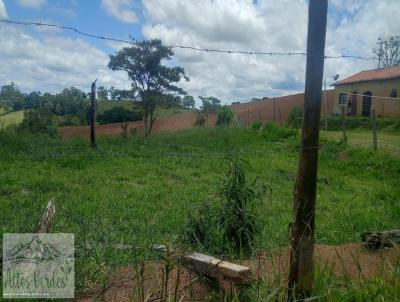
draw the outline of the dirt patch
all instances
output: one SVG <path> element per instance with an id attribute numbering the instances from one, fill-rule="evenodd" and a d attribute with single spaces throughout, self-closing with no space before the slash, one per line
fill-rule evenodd
<path id="1" fill-rule="evenodd" d="M 196 112 L 187 112 L 185 113 L 181 113 L 170 116 L 161 117 L 157 118 L 153 126 L 152 133 L 173 132 L 185 129 L 192 128 L 196 118 Z M 89 138 L 90 134 L 90 130 L 89 126 L 67 126 L 59 129 L 59 134 L 65 139 L 73 137 L 78 137 Z M 114 123 L 112 124 L 96 125 L 96 136 L 113 136 L 122 134 L 123 131 L 121 127 L 121 123 Z M 144 125 L 143 121 L 138 121 L 134 122 L 128 122 L 128 133 L 135 131 L 138 133 L 144 133 Z M 208 125 L 214 125 L 216 120 L 215 115 L 210 115 L 208 121 Z"/>
<path id="2" fill-rule="evenodd" d="M 315 251 L 316 266 L 329 266 L 338 278 L 348 278 L 352 280 L 363 280 L 389 272 L 400 262 L 400 249 L 396 247 L 377 251 L 367 251 L 362 244 L 347 244 L 338 246 L 317 245 Z M 133 268 L 121 268 L 112 275 L 104 288 L 95 291 L 88 295 L 78 297 L 77 301 L 87 302 L 96 300 L 109 301 L 137 301 L 137 284 Z M 211 293 L 210 285 L 202 278 L 183 268 L 175 268 L 171 271 L 168 283 L 168 290 L 172 298 L 177 291 L 180 301 L 207 301 Z M 243 261 L 241 265 L 251 266 L 255 280 L 259 278 L 274 279 L 273 283 L 277 286 L 281 285 L 285 286 L 289 260 L 289 249 L 285 248 L 278 251 L 263 253 L 254 260 Z M 161 296 L 164 272 L 162 262 L 151 262 L 146 265 L 144 287 L 146 296 L 155 301 Z M 179 284 L 176 291 L 176 283 Z"/>

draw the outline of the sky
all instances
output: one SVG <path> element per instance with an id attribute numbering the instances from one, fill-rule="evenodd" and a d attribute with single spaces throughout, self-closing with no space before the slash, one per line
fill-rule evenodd
<path id="1" fill-rule="evenodd" d="M 42 22 L 74 27 L 84 32 L 122 39 L 146 39 L 157 38 L 167 45 L 184 45 L 196 47 L 265 52 L 306 52 L 308 0 L 99 0 L 0 0 L 0 18 L 19 21 Z M 127 45 L 82 36 L 70 31 L 37 27 L 29 27 L 0 23 L 0 86 L 14 82 L 22 92 L 37 90 L 54 93 L 71 86 L 88 91 L 93 80 L 98 78 L 98 85 L 129 90 L 130 83 L 126 73 L 110 71 L 107 66 L 110 56 Z M 183 67 L 191 81 L 178 84 L 196 99 L 198 95 L 219 97 L 224 103 L 249 100 L 253 98 L 280 96 L 304 91 L 306 57 L 205 53 L 191 50 L 175 49 L 172 63 Z M 356 55 L 372 57 L 371 49 L 376 47 L 377 38 L 399 34 L 400 24 L 400 0 L 329 0 L 328 21 L 325 55 Z M 334 75 L 339 73 L 339 80 L 362 70 L 376 68 L 377 62 L 348 59 L 326 59 L 324 72 L 328 85 L 332 84 Z"/>

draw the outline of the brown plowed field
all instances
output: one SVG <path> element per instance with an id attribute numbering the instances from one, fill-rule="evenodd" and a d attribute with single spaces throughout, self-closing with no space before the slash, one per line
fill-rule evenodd
<path id="1" fill-rule="evenodd" d="M 273 121 L 277 124 L 283 126 L 286 122 L 288 116 L 291 110 L 297 106 L 303 106 L 304 100 L 304 94 L 301 93 L 292 95 L 274 98 L 264 99 L 260 101 L 232 105 L 231 107 L 241 122 L 246 126 L 250 126 L 253 122 L 258 121 L 264 122 Z M 160 117 L 156 119 L 152 132 L 154 133 L 167 132 L 172 132 L 193 127 L 196 116 L 196 112 L 186 112 L 168 116 Z M 80 137 L 89 138 L 89 126 L 67 126 L 59 129 L 59 133 L 63 138 Z M 98 136 L 109 135 L 118 135 L 122 133 L 121 123 L 113 123 L 115 124 L 96 125 L 96 133 Z M 138 121 L 128 123 L 128 132 L 132 129 L 136 128 L 139 133 L 143 133 L 144 126 L 142 121 Z M 333 104 L 333 89 L 327 92 L 327 104 L 326 109 L 328 114 L 332 112 Z M 215 115 L 210 115 L 207 122 L 207 126 L 214 125 L 216 120 Z M 321 110 L 323 116 L 325 111 L 324 103 L 322 103 Z"/>

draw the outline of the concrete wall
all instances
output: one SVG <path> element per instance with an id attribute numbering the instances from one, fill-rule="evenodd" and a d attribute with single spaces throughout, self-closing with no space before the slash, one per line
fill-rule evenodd
<path id="1" fill-rule="evenodd" d="M 287 119 L 290 112 L 297 106 L 304 106 L 304 93 L 300 93 L 291 95 L 273 98 L 264 99 L 260 101 L 231 105 L 231 108 L 240 119 L 245 126 L 248 126 L 257 121 L 266 122 L 274 122 L 280 125 L 285 125 Z M 329 116 L 333 113 L 334 97 L 334 90 L 327 90 L 326 95 L 326 105 L 325 107 L 324 94 L 322 92 L 321 105 L 321 118 L 325 118 L 325 109 L 328 116 Z"/>
<path id="2" fill-rule="evenodd" d="M 360 95 L 353 96 L 352 102 L 355 102 L 356 110 L 352 112 L 356 115 L 362 115 L 363 98 L 362 94 L 368 91 L 377 96 L 390 97 L 391 89 L 396 89 L 398 94 L 397 98 L 400 98 L 400 78 L 394 79 L 376 81 L 372 81 L 340 85 L 336 86 L 334 93 L 334 106 L 333 113 L 341 113 L 339 101 L 339 97 L 341 93 L 356 93 Z M 371 98 L 371 112 L 374 108 L 377 116 L 392 117 L 400 117 L 400 99 L 389 99 Z"/>

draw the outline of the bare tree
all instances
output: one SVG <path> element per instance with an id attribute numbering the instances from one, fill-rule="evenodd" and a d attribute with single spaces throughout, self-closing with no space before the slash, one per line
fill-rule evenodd
<path id="1" fill-rule="evenodd" d="M 382 38 L 378 38 L 378 42 L 379 48 L 375 48 L 371 51 L 378 57 L 378 68 L 385 68 L 397 65 L 400 65 L 400 36 L 392 36 L 386 40 Z"/>

